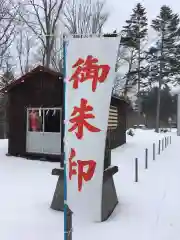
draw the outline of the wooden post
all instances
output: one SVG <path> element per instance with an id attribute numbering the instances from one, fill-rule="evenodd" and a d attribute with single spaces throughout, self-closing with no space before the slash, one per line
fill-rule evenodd
<path id="1" fill-rule="evenodd" d="M 153 143 L 153 160 L 155 160 L 155 143 Z"/>
<path id="2" fill-rule="evenodd" d="M 135 158 L 135 182 L 138 182 L 138 158 Z"/>
<path id="3" fill-rule="evenodd" d="M 170 145 L 171 143 L 171 135 L 170 137 Z"/>
<path id="4" fill-rule="evenodd" d="M 145 169 L 148 169 L 148 149 L 146 147 L 145 152 Z"/>
<path id="5" fill-rule="evenodd" d="M 161 140 L 159 140 L 158 153 L 160 156 L 161 148 Z"/>

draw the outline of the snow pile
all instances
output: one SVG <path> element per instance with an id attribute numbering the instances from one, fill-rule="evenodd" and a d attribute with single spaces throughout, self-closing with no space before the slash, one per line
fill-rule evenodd
<path id="1" fill-rule="evenodd" d="M 136 130 L 136 133 L 134 137 L 128 136 L 128 143 L 125 145 L 113 151 L 112 156 L 114 165 L 119 165 L 119 173 L 115 175 L 115 181 L 118 197 L 120 202 L 110 219 L 106 222 L 97 224 L 93 223 L 86 223 L 75 215 L 73 218 L 74 225 L 73 240 L 85 239 L 89 240 L 93 239 L 97 240 L 102 238 L 104 240 L 114 239 L 133 240 L 164 240 L 179 239 L 180 217 L 180 205 L 179 207 L 180 195 L 178 192 L 178 183 L 180 179 L 179 172 L 180 162 L 178 157 L 172 158 L 179 147 L 180 138 L 176 137 L 172 132 L 173 137 L 172 138 L 173 144 L 169 146 L 162 152 L 160 156 L 156 155 L 156 160 L 152 161 L 152 147 L 153 143 L 156 143 L 156 151 L 158 141 L 170 134 L 157 134 L 152 131 L 146 130 Z M 139 157 L 139 183 L 134 183 L 134 158 Z M 149 153 L 148 171 L 144 169 L 145 165 L 144 157 L 145 155 L 144 149 L 148 147 Z"/>
<path id="2" fill-rule="evenodd" d="M 0 198 L 0 227 L 1 225 L 0 236 L 0 240 L 48 240 L 63 239 L 62 231 L 63 227 L 59 219 L 60 218 L 59 213 L 50 210 L 50 205 L 54 191 L 57 179 L 51 175 L 52 168 L 60 166 L 59 164 L 47 163 L 36 161 L 32 161 L 24 159 L 12 157 L 6 157 L 7 149 L 7 141 L 1 140 L 0 143 L 0 189 L 1 193 Z"/>
<path id="3" fill-rule="evenodd" d="M 115 176 L 115 183 L 119 200 L 119 204 L 112 215 L 109 220 L 103 223 L 89 223 L 77 217 L 79 216 L 73 216 L 73 240 L 97 240 L 101 239 L 106 240 L 112 239 L 135 240 L 179 240 L 180 218 L 180 195 L 179 191 L 180 173 L 179 175 L 180 164 L 178 153 L 180 137 L 177 137 L 175 133 L 166 133 L 158 134 L 150 130 L 144 130 L 136 129 L 133 137 L 127 135 L 127 144 L 112 151 L 112 165 L 119 165 L 119 172 Z M 51 240 L 63 239 L 63 213 L 51 210 L 50 206 L 57 180 L 57 177 L 51 175 L 51 170 L 60 165 L 57 163 L 47 163 L 5 156 L 7 149 L 7 141 L 0 141 L 0 188 L 1 192 L 0 205 L 0 222 L 1 226 L 0 237 L 1 240 Z M 156 143 L 156 150 L 157 152 L 158 141 L 168 135 L 172 135 L 172 143 L 162 152 L 160 156 L 156 154 L 156 160 L 152 161 L 152 149 L 153 143 Z M 139 183 L 134 183 L 134 160 L 137 156 L 139 160 Z M 148 170 L 144 169 L 145 163 L 144 158 L 145 154 L 144 149 L 148 147 Z"/>

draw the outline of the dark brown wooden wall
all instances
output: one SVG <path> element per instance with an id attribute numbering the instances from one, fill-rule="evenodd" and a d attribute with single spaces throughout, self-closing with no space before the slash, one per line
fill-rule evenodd
<path id="1" fill-rule="evenodd" d="M 8 131 L 9 144 L 8 153 L 11 155 L 19 155 L 23 156 L 26 155 L 26 116 L 26 107 L 62 107 L 63 103 L 63 80 L 56 76 L 43 72 L 36 72 L 35 74 L 27 79 L 22 83 L 16 86 L 9 91 L 8 94 L 9 99 L 8 106 L 9 132 Z M 108 131 L 108 136 L 110 140 L 110 148 L 112 149 L 118 147 L 126 142 L 126 102 L 112 97 L 111 101 L 111 105 L 117 107 L 118 111 L 118 126 L 116 129 Z"/>
<path id="2" fill-rule="evenodd" d="M 114 98 L 112 98 L 111 103 L 111 105 L 117 107 L 118 111 L 118 126 L 116 129 L 108 130 L 107 134 L 109 141 L 110 145 L 110 149 L 113 149 L 126 143 L 126 112 L 127 104 L 125 101 Z"/>
<path id="3" fill-rule="evenodd" d="M 56 76 L 53 76 L 48 73 L 42 72 L 38 72 L 33 75 L 33 77 L 29 77 L 25 82 L 18 85 L 11 89 L 8 94 L 9 96 L 8 114 L 9 120 L 9 144 L 8 153 L 12 155 L 25 155 L 26 151 L 26 107 L 61 107 L 63 99 L 63 80 Z"/>

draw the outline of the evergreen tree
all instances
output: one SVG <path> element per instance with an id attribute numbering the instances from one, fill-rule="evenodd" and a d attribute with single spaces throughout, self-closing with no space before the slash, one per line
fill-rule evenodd
<path id="1" fill-rule="evenodd" d="M 161 93 L 162 84 L 166 84 L 170 81 L 174 80 L 174 76 L 178 73 L 179 65 L 179 59 L 177 58 L 178 44 L 177 39 L 178 41 L 179 27 L 179 22 L 180 22 L 178 14 L 173 13 L 172 9 L 165 5 L 161 7 L 159 15 L 152 22 L 152 27 L 157 33 L 157 39 L 155 47 L 151 48 L 149 52 L 149 59 L 148 57 L 149 65 L 149 69 L 150 75 L 152 80 L 158 82 L 158 89 L 157 100 L 156 107 L 157 105 L 156 114 L 156 132 L 159 132 L 160 113 Z"/>
<path id="2" fill-rule="evenodd" d="M 129 20 L 126 21 L 126 26 L 123 27 L 123 35 L 121 44 L 125 47 L 128 51 L 126 58 L 128 65 L 128 70 L 124 77 L 125 82 L 124 91 L 124 95 L 126 95 L 129 89 L 131 89 L 135 84 L 137 87 L 137 102 L 138 108 L 139 120 L 140 122 L 141 108 L 141 100 L 140 91 L 143 80 L 144 69 L 143 68 L 143 61 L 145 60 L 144 51 L 144 46 L 145 42 L 147 39 L 148 25 L 147 21 L 146 10 L 142 5 L 141 3 L 136 3 L 138 4 L 134 8 Z"/>
<path id="3" fill-rule="evenodd" d="M 142 3 L 138 3 L 135 8 L 134 8 L 129 20 L 126 20 L 127 25 L 123 27 L 123 31 L 124 35 L 122 39 L 122 44 L 128 47 L 135 48 L 137 51 L 139 48 L 139 42 L 141 47 L 141 43 L 146 39 L 147 35 L 147 21 L 146 12 L 145 8 L 140 4 Z"/>
<path id="4" fill-rule="evenodd" d="M 179 59 L 177 55 L 180 46 L 177 41 L 179 33 L 179 22 L 180 22 L 178 14 L 173 13 L 171 8 L 167 6 L 162 6 L 160 10 L 160 14 L 152 22 L 152 27 L 157 33 L 157 40 L 155 44 L 149 51 L 148 61 L 150 69 L 151 80 L 159 82 L 159 77 L 161 77 L 161 85 L 166 84 L 171 81 L 171 82 L 175 80 L 174 76 L 179 73 Z"/>
<path id="5" fill-rule="evenodd" d="M 161 102 L 162 104 L 160 106 L 160 120 L 166 122 L 168 122 L 168 118 L 171 117 L 176 114 L 177 103 L 176 102 L 176 96 L 172 96 L 170 92 L 170 88 L 167 86 L 166 86 L 161 89 Z M 144 92 L 142 99 L 142 109 L 143 113 L 145 113 L 147 117 L 155 117 L 156 115 L 156 109 L 155 107 L 157 102 L 158 88 L 159 87 L 154 87 L 148 92 Z"/>
<path id="6" fill-rule="evenodd" d="M 129 20 L 125 21 L 127 25 L 123 27 L 123 35 L 121 43 L 125 48 L 129 49 L 129 66 L 128 71 L 125 77 L 126 77 L 125 92 L 126 88 L 130 87 L 135 84 L 138 84 L 138 94 L 140 91 L 141 77 L 143 77 L 143 67 L 142 63 L 145 59 L 143 47 L 145 42 L 147 38 L 147 30 L 148 32 L 147 24 L 148 26 L 146 12 L 145 8 L 140 4 L 142 3 L 138 3 L 135 8 L 134 8 Z"/>

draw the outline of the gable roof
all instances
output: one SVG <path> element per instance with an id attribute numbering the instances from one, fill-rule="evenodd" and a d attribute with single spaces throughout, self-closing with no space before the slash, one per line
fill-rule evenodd
<path id="1" fill-rule="evenodd" d="M 49 73 L 49 74 L 54 76 L 57 77 L 61 77 L 62 79 L 63 75 L 62 74 L 46 67 L 40 65 L 38 66 L 31 71 L 22 76 L 16 80 L 13 81 L 8 84 L 7 86 L 0 90 L 0 92 L 6 92 L 10 90 L 16 86 L 22 83 L 28 79 L 30 77 L 40 72 L 42 72 Z"/>
<path id="2" fill-rule="evenodd" d="M 19 78 L 18 79 L 11 82 L 5 87 L 0 90 L 0 93 L 4 93 L 9 91 L 15 87 L 16 86 L 22 83 L 28 79 L 30 77 L 40 72 L 42 72 L 49 73 L 49 74 L 54 76 L 57 77 L 63 78 L 63 74 L 59 72 L 57 72 L 49 68 L 39 65 L 40 66 L 38 66 L 29 72 Z M 121 101 L 123 101 L 127 103 L 127 101 L 124 97 L 120 97 L 118 96 L 112 95 L 112 100 L 113 98 L 116 102 Z"/>

